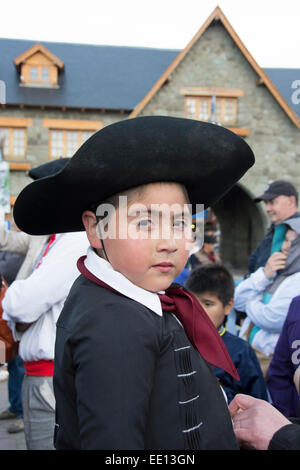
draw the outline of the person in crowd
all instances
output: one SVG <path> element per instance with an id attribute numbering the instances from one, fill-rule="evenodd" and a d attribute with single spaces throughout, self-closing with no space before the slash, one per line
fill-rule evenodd
<path id="1" fill-rule="evenodd" d="M 244 311 L 247 316 L 240 329 L 240 336 L 250 342 L 257 354 L 265 377 L 281 331 L 292 299 L 299 294 L 300 272 L 300 217 L 286 221 L 285 239 L 281 246 L 281 251 L 275 252 L 270 256 L 265 266 L 260 268 L 236 287 L 234 300 L 237 311 Z"/>
<path id="2" fill-rule="evenodd" d="M 203 265 L 215 263 L 220 262 L 220 258 L 215 252 L 215 248 L 217 241 L 216 237 L 214 235 L 210 235 L 205 233 L 204 235 L 203 244 L 202 248 L 191 255 L 189 259 L 190 264 L 192 269 L 199 265 Z"/>
<path id="3" fill-rule="evenodd" d="M 5 251 L 0 251 L 0 272 L 1 276 L 5 279 L 6 283 L 9 285 L 15 280 L 19 270 L 24 260 L 24 255 L 22 254 Z"/>
<path id="4" fill-rule="evenodd" d="M 0 219 L 0 251 L 7 260 L 8 253 L 10 257 L 18 257 L 23 260 L 15 277 L 16 280 L 26 279 L 32 272 L 37 259 L 44 248 L 49 236 L 45 235 L 38 235 L 32 236 L 19 230 L 13 220 L 9 231 L 5 221 Z M 9 373 L 8 380 L 8 388 L 9 408 L 0 413 L 0 420 L 5 419 L 14 419 L 11 425 L 6 428 L 9 433 L 20 432 L 24 430 L 21 389 L 25 370 L 22 358 L 18 355 L 9 362 L 7 368 Z M 62 169 L 70 159 L 58 159 L 33 168 L 29 170 L 28 175 L 34 181 L 43 177 L 53 174 Z M 9 280 L 4 274 L 5 279 L 9 284 Z M 6 267 L 5 274 L 9 274 Z"/>
<path id="5" fill-rule="evenodd" d="M 268 402 L 247 395 L 237 394 L 229 405 L 229 409 L 233 422 L 235 434 L 241 448 L 263 450 L 300 450 L 300 418 L 287 418 Z"/>
<path id="6" fill-rule="evenodd" d="M 24 372 L 23 364 L 19 357 L 12 360 L 7 364 L 8 379 L 8 393 L 10 406 L 9 410 L 5 410 L 0 413 L 0 420 L 2 419 L 17 418 L 12 426 L 8 426 L 8 432 L 18 432 L 23 429 L 22 414 L 22 407 L 20 393 L 19 393 Z M 24 260 L 24 255 L 6 251 L 0 251 L 0 267 L 1 285 L 4 280 L 8 286 L 14 281 Z"/>
<path id="7" fill-rule="evenodd" d="M 16 201 L 14 215 L 19 226 L 30 233 L 42 233 L 85 229 L 90 243 L 87 255 L 79 260 L 78 265 L 81 274 L 73 285 L 57 323 L 54 382 L 57 417 L 55 443 L 56 449 L 131 449 L 237 449 L 225 398 L 209 364 L 217 365 L 237 377 L 237 373 L 220 335 L 194 296 L 182 287 L 170 286 L 186 264 L 191 242 L 191 218 L 188 208 L 189 204 L 196 205 L 198 201 L 209 205 L 238 180 L 254 162 L 253 153 L 244 140 L 221 126 L 186 119 L 152 116 L 121 121 L 103 128 L 84 143 L 61 173 L 53 178 L 45 178 L 39 186 L 32 182 L 30 190 L 22 192 Z M 30 213 L 31 202 L 39 199 L 43 204 L 35 205 L 34 218 Z M 189 154 L 189 165 L 181 156 Z M 55 193 L 61 195 L 59 205 Z"/>
<path id="8" fill-rule="evenodd" d="M 234 306 L 234 282 L 231 274 L 224 265 L 214 264 L 212 265 L 200 266 L 194 269 L 186 282 L 186 288 L 194 294 L 213 322 L 224 342 L 236 368 L 240 377 L 240 381 L 236 380 L 227 373 L 219 368 L 214 367 L 214 371 L 220 382 L 226 394 L 229 404 L 237 393 L 243 393 L 267 400 L 268 397 L 265 383 L 260 366 L 255 353 L 248 343 L 239 337 L 228 332 L 225 327 L 226 319 Z"/>
<path id="9" fill-rule="evenodd" d="M 3 318 L 7 321 L 13 332 L 14 339 L 19 342 L 19 354 L 24 363 L 25 373 L 22 385 L 22 403 L 26 444 L 28 450 L 48 450 L 53 449 L 53 439 L 55 416 L 55 402 L 53 390 L 54 351 L 56 327 L 56 322 L 72 284 L 78 275 L 76 264 L 78 258 L 87 251 L 88 241 L 84 232 L 78 233 L 66 233 L 47 236 L 47 240 L 40 254 L 33 264 L 33 271 L 28 277 L 14 281 L 8 288 L 2 303 L 3 309 Z"/>
<path id="10" fill-rule="evenodd" d="M 272 399 L 272 403 L 285 417 L 293 416 L 297 416 L 299 412 L 299 395 L 295 383 L 294 378 L 300 362 L 300 295 L 292 300 L 284 324 L 274 351 L 274 355 L 270 364 L 267 377 L 267 385 Z M 300 387 L 298 382 L 297 387 Z"/>
<path id="11" fill-rule="evenodd" d="M 12 433 L 20 432 L 24 429 L 23 420 L 23 416 L 21 396 L 21 389 L 24 373 L 24 369 L 23 362 L 19 355 L 17 355 L 9 361 L 7 365 L 8 379 L 8 388 L 9 408 L 0 413 L 0 420 L 10 419 L 14 419 L 13 423 L 7 427 L 7 432 Z M 24 254 L 2 251 L 0 254 L 0 270 L 1 280 L 4 279 L 8 286 L 14 281 L 24 260 Z"/>
<path id="12" fill-rule="evenodd" d="M 298 209 L 298 193 L 294 185 L 288 181 L 278 180 L 267 186 L 267 187 L 262 195 L 253 200 L 257 203 L 263 201 L 265 205 L 265 211 L 271 223 L 271 225 L 265 237 L 258 247 L 253 251 L 248 260 L 248 265 L 249 273 L 253 273 L 260 267 L 264 267 L 270 255 L 276 251 L 280 251 L 282 243 L 284 239 L 286 228 L 284 222 L 291 218 L 295 218 L 300 216 Z"/>

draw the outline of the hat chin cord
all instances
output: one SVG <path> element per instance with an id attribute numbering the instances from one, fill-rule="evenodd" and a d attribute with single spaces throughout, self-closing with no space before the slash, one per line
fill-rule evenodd
<path id="1" fill-rule="evenodd" d="M 101 242 L 102 248 L 106 261 L 110 263 L 110 262 L 105 249 L 104 242 L 102 235 L 101 229 L 100 227 L 100 223 L 98 223 L 99 237 Z"/>

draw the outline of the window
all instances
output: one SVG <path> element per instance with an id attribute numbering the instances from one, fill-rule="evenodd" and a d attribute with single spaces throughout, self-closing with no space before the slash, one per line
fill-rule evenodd
<path id="1" fill-rule="evenodd" d="M 49 68 L 47 68 L 43 67 L 42 70 L 42 77 L 41 77 L 43 82 L 48 82 L 49 84 L 50 80 L 50 72 Z"/>
<path id="2" fill-rule="evenodd" d="M 49 157 L 55 159 L 62 157 L 72 157 L 76 151 L 94 132 L 94 131 L 65 130 L 54 130 L 50 129 L 50 140 Z"/>
<path id="3" fill-rule="evenodd" d="M 199 97 L 186 97 L 185 102 L 185 117 L 205 121 L 211 121 L 225 125 L 231 125 L 237 123 L 237 98 L 205 97 Z"/>
<path id="4" fill-rule="evenodd" d="M 30 67 L 30 81 L 34 82 L 37 81 L 38 77 L 38 71 L 37 67 Z"/>
<path id="5" fill-rule="evenodd" d="M 23 81 L 27 83 L 28 85 L 29 83 L 36 84 L 45 85 L 50 84 L 50 70 L 48 67 L 40 66 L 30 66 L 29 69 L 29 78 L 28 75 L 28 69 L 26 73 L 26 67 L 24 66 L 22 70 Z"/>
<path id="6" fill-rule="evenodd" d="M 103 127 L 102 121 L 67 120 L 69 119 L 43 119 L 43 127 L 49 129 L 49 159 L 56 159 L 62 157 L 72 157 L 79 147 L 96 131 Z"/>
<path id="7" fill-rule="evenodd" d="M 26 156 L 26 152 L 27 130 L 24 128 L 0 128 L 0 136 L 1 148 L 3 152 L 3 158 L 6 160 L 15 160 L 19 159 L 23 160 Z"/>
<path id="8" fill-rule="evenodd" d="M 184 95 L 184 107 L 185 117 L 205 121 L 211 121 L 226 126 L 228 126 L 236 124 L 238 120 L 238 98 L 244 95 L 243 90 L 235 89 L 218 88 L 196 87 L 182 87 L 179 92 Z"/>
<path id="9" fill-rule="evenodd" d="M 20 86 L 43 87 L 58 87 L 58 74 L 64 70 L 64 63 L 42 44 L 36 44 L 14 59 L 14 63 L 20 76 Z"/>

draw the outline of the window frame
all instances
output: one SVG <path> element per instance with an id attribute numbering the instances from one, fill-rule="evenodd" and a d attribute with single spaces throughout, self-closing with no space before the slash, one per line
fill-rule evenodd
<path id="1" fill-rule="evenodd" d="M 67 151 L 68 139 L 67 141 L 68 132 L 77 132 L 77 146 L 73 153 L 82 145 L 83 141 L 83 133 L 88 132 L 92 134 L 98 130 L 102 129 L 103 125 L 102 121 L 87 121 L 75 120 L 53 119 L 43 119 L 43 127 L 48 128 L 48 156 L 49 160 L 53 160 L 62 157 L 64 158 L 68 156 Z M 57 155 L 53 156 L 52 149 L 53 136 L 53 132 L 62 132 L 62 147 L 63 145 L 62 155 Z"/>
<path id="2" fill-rule="evenodd" d="M 10 162 L 23 162 L 27 159 L 28 141 L 28 127 L 32 126 L 32 119 L 28 118 L 0 117 L 0 130 L 4 129 L 8 131 L 8 152 L 4 154 L 4 148 L 3 150 L 3 160 Z M 14 131 L 17 131 L 21 129 L 24 133 L 24 140 L 23 144 L 24 148 L 24 154 L 14 154 L 14 144 L 15 146 L 14 137 Z"/>
<path id="3" fill-rule="evenodd" d="M 215 96 L 216 104 L 220 103 L 220 122 L 216 121 L 213 116 L 212 121 L 225 126 L 236 125 L 238 121 L 238 98 L 244 96 L 244 91 L 240 89 L 204 87 L 180 87 L 180 94 L 184 95 L 184 117 L 190 117 L 187 107 L 188 100 L 195 100 L 195 112 L 193 119 L 210 121 L 211 113 L 211 108 L 213 96 Z M 234 104 L 233 120 L 225 120 L 226 105 L 229 101 Z M 200 118 L 200 106 L 201 102 L 207 102 L 208 115 L 207 119 Z"/>
<path id="4" fill-rule="evenodd" d="M 213 97 L 203 96 L 205 97 L 188 95 L 189 96 L 185 96 L 184 103 L 184 116 L 187 118 L 205 121 L 209 123 L 211 116 L 211 111 L 212 101 Z M 238 101 L 236 97 L 220 97 L 216 96 L 215 107 L 218 102 L 220 105 L 220 120 L 216 119 L 216 114 L 213 115 L 212 121 L 222 125 L 233 125 L 237 124 L 238 118 Z M 230 102 L 234 104 L 233 116 L 234 116 L 232 120 L 226 120 L 226 103 Z M 195 104 L 195 110 L 193 117 L 187 108 L 187 100 L 194 100 Z M 200 116 L 201 110 L 201 102 L 203 103 L 207 102 L 207 118 Z"/>

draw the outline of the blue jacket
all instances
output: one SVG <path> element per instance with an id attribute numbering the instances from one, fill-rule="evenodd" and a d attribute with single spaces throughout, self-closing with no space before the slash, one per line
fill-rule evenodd
<path id="1" fill-rule="evenodd" d="M 254 351 L 248 342 L 226 331 L 222 336 L 223 341 L 236 368 L 240 377 L 240 382 L 237 381 L 224 371 L 214 366 L 213 369 L 215 374 L 219 380 L 228 398 L 228 402 L 229 404 L 237 393 L 247 394 L 260 399 L 268 400 L 266 386 L 258 360 Z"/>

